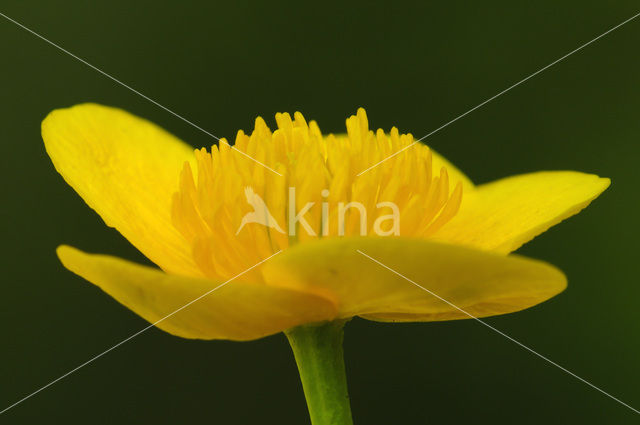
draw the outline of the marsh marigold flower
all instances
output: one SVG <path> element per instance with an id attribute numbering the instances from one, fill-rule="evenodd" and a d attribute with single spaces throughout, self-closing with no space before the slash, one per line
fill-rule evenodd
<path id="1" fill-rule="evenodd" d="M 234 281 L 156 325 L 165 331 L 185 338 L 251 340 L 304 324 L 357 317 L 380 321 L 431 321 L 467 318 L 462 312 L 368 261 L 358 250 L 380 260 L 457 306 L 478 317 L 509 313 L 533 306 L 561 292 L 567 284 L 561 271 L 543 262 L 509 254 L 524 243 L 585 207 L 609 185 L 609 179 L 573 171 L 538 172 L 520 175 L 477 186 L 452 164 L 423 144 L 419 143 L 359 175 L 362 171 L 415 142 L 411 134 L 370 130 L 364 109 L 346 120 L 346 134 L 323 135 L 315 121 L 307 123 L 301 114 L 276 114 L 277 129 L 273 132 L 260 117 L 251 135 L 238 131 L 233 148 L 224 140 L 210 150 L 193 148 L 151 123 L 121 110 L 94 104 L 84 104 L 51 112 L 41 125 L 47 151 L 59 173 L 110 226 L 115 228 L 160 268 L 148 267 L 110 256 L 88 254 L 64 245 L 57 250 L 62 263 L 150 322 L 155 322 L 232 277 Z M 246 189 L 262 200 L 274 225 L 246 222 L 238 232 L 243 217 L 252 210 Z M 255 267 L 259 262 L 280 251 L 278 255 Z"/>

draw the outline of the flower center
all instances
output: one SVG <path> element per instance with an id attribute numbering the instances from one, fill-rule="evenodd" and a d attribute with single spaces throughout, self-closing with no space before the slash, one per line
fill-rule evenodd
<path id="1" fill-rule="evenodd" d="M 239 130 L 233 148 L 224 139 L 208 153 L 204 148 L 195 151 L 195 168 L 186 163 L 180 177 L 179 191 L 174 195 L 172 213 L 174 225 L 192 246 L 195 260 L 205 275 L 221 279 L 232 277 L 275 252 L 296 244 L 324 237 L 353 236 L 357 235 L 429 237 L 457 213 L 462 199 L 462 184 L 450 184 L 447 168 L 434 170 L 431 152 L 427 146 L 417 143 L 409 149 L 401 150 L 415 142 L 411 134 L 400 135 L 395 126 L 387 135 L 380 129 L 375 133 L 369 129 L 365 110 L 359 109 L 357 115 L 346 119 L 347 135 L 323 135 L 315 121 L 307 123 L 301 113 L 296 112 L 293 120 L 288 113 L 276 115 L 278 129 L 272 132 L 261 118 L 256 119 L 255 128 L 250 136 Z M 400 151 L 401 152 L 360 175 L 362 171 Z"/>

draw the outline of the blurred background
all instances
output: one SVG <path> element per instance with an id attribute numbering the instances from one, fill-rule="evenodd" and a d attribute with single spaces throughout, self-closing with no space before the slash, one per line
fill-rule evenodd
<path id="1" fill-rule="evenodd" d="M 0 11 L 218 136 L 233 138 L 238 128 L 250 131 L 258 114 L 274 125 L 275 112 L 300 110 L 327 132 L 343 132 L 345 117 L 364 105 L 373 128 L 398 126 L 400 130 L 422 136 L 637 13 L 640 7 L 636 1 L 444 2 L 271 2 L 35 1 L 3 0 Z M 614 183 L 590 208 L 525 245 L 519 252 L 557 265 L 570 277 L 569 289 L 550 301 L 521 313 L 491 318 L 487 322 L 633 406 L 640 409 L 640 286 L 638 281 L 640 114 L 640 18 L 636 19 L 427 139 L 478 183 L 540 169 L 580 170 L 610 177 Z M 44 150 L 39 124 L 50 110 L 88 101 L 117 106 L 152 120 L 197 147 L 211 145 L 214 140 L 0 16 L 1 87 L 0 122 L 2 197 L 2 285 L 0 301 L 0 410 L 146 326 L 146 322 L 60 265 L 53 252 L 60 243 L 149 263 L 123 237 L 107 227 L 55 171 Z M 470 423 L 505 424 L 638 424 L 637 414 L 474 321 L 390 325 L 355 319 L 346 327 L 346 360 L 354 416 L 357 424 Z M 2 415 L 0 423 L 185 424 L 308 424 L 305 402 L 292 355 L 283 335 L 246 343 L 182 340 L 153 328 Z"/>

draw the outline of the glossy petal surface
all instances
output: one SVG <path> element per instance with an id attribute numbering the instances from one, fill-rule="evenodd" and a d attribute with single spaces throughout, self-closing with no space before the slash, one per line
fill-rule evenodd
<path id="1" fill-rule="evenodd" d="M 436 233 L 433 238 L 444 242 L 464 245 L 504 253 L 509 253 L 561 221 L 579 212 L 602 193 L 610 185 L 610 180 L 596 175 L 570 171 L 545 171 L 509 177 L 476 187 L 476 190 L 465 193 L 461 207 L 456 216 Z"/>
<path id="2" fill-rule="evenodd" d="M 189 246 L 181 235 L 174 227 L 171 220 L 171 199 L 178 186 L 178 178 L 185 162 L 190 161 L 194 158 L 193 148 L 151 123 L 119 109 L 93 104 L 82 104 L 66 109 L 52 111 L 42 123 L 42 134 L 47 151 L 57 170 L 85 201 L 92 208 L 101 216 L 107 225 L 114 227 L 145 255 L 167 272 L 195 275 L 200 274 L 193 262 Z"/>
<path id="3" fill-rule="evenodd" d="M 304 323 L 330 320 L 336 316 L 335 304 L 327 298 L 293 289 L 246 282 L 236 279 L 227 283 L 167 274 L 159 270 L 136 264 L 113 256 L 87 254 L 72 247 L 62 246 L 58 248 L 58 256 L 66 268 L 98 286 L 122 304 L 158 327 L 172 334 L 186 338 L 244 340 L 252 340 L 276 333 Z"/>
<path id="4" fill-rule="evenodd" d="M 470 318 L 451 304 L 475 316 L 481 317 L 512 312 L 533 306 L 561 292 L 566 286 L 566 279 L 562 272 L 547 263 L 514 255 L 508 256 L 457 246 L 416 239 L 396 238 L 343 238 L 304 244 L 288 250 L 264 265 L 263 272 L 266 281 L 302 290 L 308 290 L 338 300 L 339 317 L 361 316 L 381 320 L 404 320 L 425 321 Z M 402 274 L 415 283 L 408 281 L 396 273 Z M 377 263 L 363 254 L 367 255 L 382 264 Z"/>

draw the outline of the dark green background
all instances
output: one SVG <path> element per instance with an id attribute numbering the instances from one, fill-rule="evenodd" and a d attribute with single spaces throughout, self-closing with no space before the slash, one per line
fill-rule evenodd
<path id="1" fill-rule="evenodd" d="M 274 112 L 300 110 L 328 132 L 342 132 L 346 116 L 360 106 L 366 107 L 373 126 L 387 129 L 395 125 L 420 137 L 640 11 L 638 1 L 452 2 L 344 2 L 264 2 L 42 1 L 2 0 L 1 11 L 220 137 L 233 137 L 238 128 L 249 130 L 258 113 L 272 123 Z M 540 169 L 575 169 L 612 177 L 612 187 L 587 210 L 528 244 L 519 252 L 557 264 L 570 277 L 569 289 L 549 302 L 520 313 L 487 319 L 489 323 L 633 406 L 640 409 L 640 328 L 638 267 L 640 119 L 640 17 L 429 138 L 428 142 L 455 162 L 477 182 Z M 0 17 L 0 138 L 2 145 L 2 258 L 0 382 L 0 410 L 147 325 L 142 320 L 91 285 L 63 269 L 53 253 L 57 244 L 68 243 L 89 251 L 111 253 L 139 261 L 147 261 L 115 231 L 108 228 L 59 177 L 45 154 L 39 131 L 40 122 L 51 109 L 88 101 L 118 106 L 153 120 L 197 147 L 213 143 L 209 137 Z M 354 320 L 347 326 L 345 349 L 353 411 L 357 424 L 470 423 L 503 424 L 638 424 L 638 415 L 474 321 L 392 325 Z M 0 416 L 0 423 L 185 424 L 306 424 L 306 409 L 293 359 L 283 335 L 248 343 L 188 341 L 152 329 Z"/>

